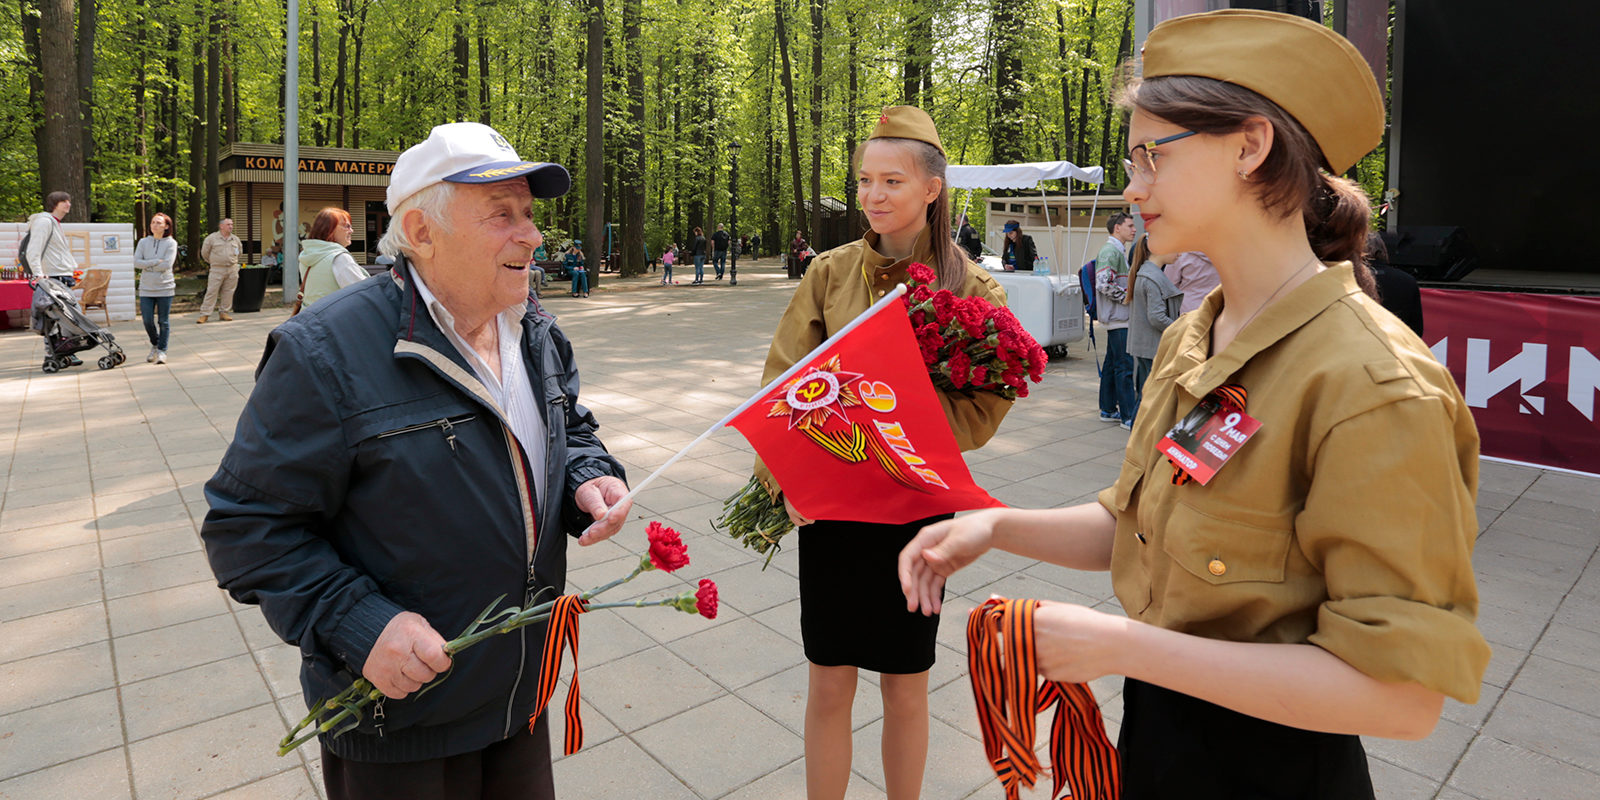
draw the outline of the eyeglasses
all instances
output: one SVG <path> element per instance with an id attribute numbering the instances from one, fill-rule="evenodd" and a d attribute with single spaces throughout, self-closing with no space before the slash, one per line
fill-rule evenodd
<path id="1" fill-rule="evenodd" d="M 1146 184 L 1153 184 L 1157 177 L 1156 167 L 1151 149 L 1155 147 L 1196 135 L 1196 131 L 1186 131 L 1135 146 L 1130 152 L 1130 158 L 1122 160 L 1125 170 L 1130 179 L 1136 176 Z"/>

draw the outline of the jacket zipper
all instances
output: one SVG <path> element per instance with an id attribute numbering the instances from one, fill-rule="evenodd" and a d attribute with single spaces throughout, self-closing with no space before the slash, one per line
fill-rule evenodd
<path id="1" fill-rule="evenodd" d="M 513 470 L 518 483 L 519 504 L 523 504 L 530 518 L 537 514 L 530 496 L 530 480 L 522 466 L 523 460 L 518 444 L 512 431 L 502 423 L 506 438 L 509 454 L 512 460 Z M 519 632 L 519 666 L 507 701 L 506 720 L 503 738 L 508 738 L 512 735 L 517 693 L 524 673 L 526 661 L 526 628 L 521 628 Z M 537 540 L 536 535 L 527 545 L 528 555 L 527 574 L 523 607 L 527 607 L 533 600 L 535 581 L 534 565 Z"/>
<path id="2" fill-rule="evenodd" d="M 379 434 L 376 438 L 382 439 L 432 428 L 439 428 L 454 453 L 457 449 L 457 438 L 453 431 L 455 425 L 462 424 L 476 419 L 475 413 L 451 418 L 444 418 L 429 422 L 417 424 Z"/>

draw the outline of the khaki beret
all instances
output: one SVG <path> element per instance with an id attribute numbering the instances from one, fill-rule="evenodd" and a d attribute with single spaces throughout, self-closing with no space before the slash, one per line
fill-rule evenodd
<path id="1" fill-rule="evenodd" d="M 943 146 L 934 122 L 928 114 L 920 108 L 905 105 L 885 107 L 880 119 L 868 138 L 900 138 L 911 139 L 932 144 L 942 153 L 946 152 Z"/>
<path id="2" fill-rule="evenodd" d="M 1274 12 L 1232 9 L 1182 16 L 1163 22 L 1152 30 L 1142 51 L 1142 75 L 1145 79 L 1169 76 L 1199 76 L 1236 84 L 1268 98 L 1296 119 L 1317 142 L 1334 174 L 1345 172 L 1381 142 L 1386 116 L 1375 76 L 1357 49 L 1346 39 L 1321 25 L 1300 17 Z"/>

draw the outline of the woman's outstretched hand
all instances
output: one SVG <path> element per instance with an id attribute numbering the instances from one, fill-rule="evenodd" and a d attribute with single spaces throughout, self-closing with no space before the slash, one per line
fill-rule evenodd
<path id="1" fill-rule="evenodd" d="M 924 527 L 902 551 L 899 558 L 898 573 L 909 611 L 920 611 L 926 616 L 941 611 L 941 591 L 948 576 L 973 562 L 991 547 L 996 511 L 986 510 Z"/>

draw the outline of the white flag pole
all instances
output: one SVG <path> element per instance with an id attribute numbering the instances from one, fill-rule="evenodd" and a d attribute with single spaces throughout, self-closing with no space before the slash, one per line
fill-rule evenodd
<path id="1" fill-rule="evenodd" d="M 627 492 L 622 498 L 612 504 L 613 508 L 631 500 L 657 477 L 697 446 L 792 377 L 824 351 L 890 304 L 898 301 L 908 290 L 903 282 L 896 287 L 786 370 L 689 443 Z M 585 529 L 585 534 L 596 525 L 600 524 L 610 517 L 609 509 L 604 516 Z"/>

